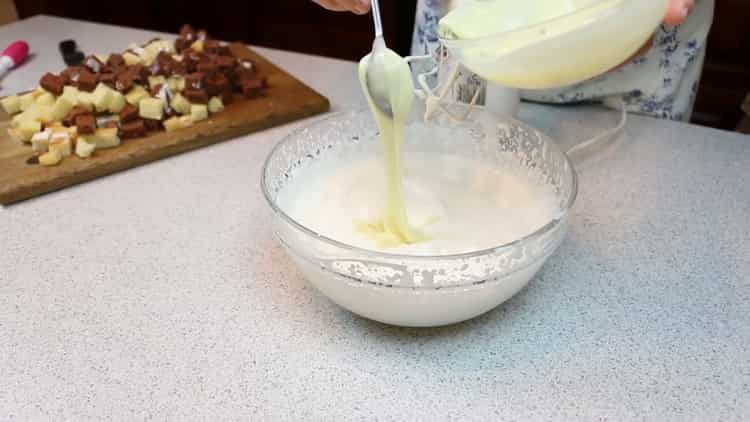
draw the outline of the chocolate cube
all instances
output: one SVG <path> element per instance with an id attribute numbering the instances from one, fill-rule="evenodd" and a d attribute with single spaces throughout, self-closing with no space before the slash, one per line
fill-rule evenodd
<path id="1" fill-rule="evenodd" d="M 122 71 L 117 77 L 115 83 L 115 89 L 123 93 L 129 92 L 132 88 L 134 84 L 134 79 L 131 73 L 127 71 Z"/>
<path id="2" fill-rule="evenodd" d="M 112 88 L 115 88 L 115 85 L 116 77 L 114 73 L 100 73 L 98 76 L 99 82 L 100 82 Z"/>
<path id="3" fill-rule="evenodd" d="M 124 139 L 130 139 L 145 136 L 147 129 L 146 125 L 142 119 L 137 119 L 120 125 L 119 136 Z"/>
<path id="4" fill-rule="evenodd" d="M 63 77 L 55 75 L 51 73 L 46 73 L 40 80 L 40 86 L 49 92 L 57 96 L 61 95 L 65 84 L 65 80 Z"/>
<path id="5" fill-rule="evenodd" d="M 97 85 L 98 79 L 96 75 L 84 69 L 78 76 L 77 85 L 79 89 L 83 91 L 90 92 L 94 91 Z"/>
<path id="6" fill-rule="evenodd" d="M 137 119 L 138 119 L 139 115 L 138 108 L 130 104 L 126 104 L 119 113 L 120 123 L 129 123 Z"/>
<path id="7" fill-rule="evenodd" d="M 207 104 L 209 99 L 208 94 L 205 89 L 186 88 L 183 94 L 191 103 L 202 104 Z"/>
<path id="8" fill-rule="evenodd" d="M 112 68 L 119 68 L 123 66 L 125 64 L 123 56 L 120 54 L 114 53 L 109 56 L 107 63 L 108 66 Z"/>
<path id="9" fill-rule="evenodd" d="M 75 125 L 79 134 L 90 134 L 95 132 L 96 126 L 96 122 L 92 114 L 80 114 L 75 117 Z"/>
<path id="10" fill-rule="evenodd" d="M 78 116 L 83 115 L 90 114 L 90 112 L 86 109 L 81 106 L 74 106 L 63 119 L 63 124 L 68 127 L 76 125 L 76 120 Z"/>

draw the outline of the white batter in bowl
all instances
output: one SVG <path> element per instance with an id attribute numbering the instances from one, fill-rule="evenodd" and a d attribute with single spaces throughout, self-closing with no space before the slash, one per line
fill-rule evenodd
<path id="1" fill-rule="evenodd" d="M 465 123 L 411 121 L 407 126 L 403 147 L 406 201 L 411 220 L 420 225 L 428 241 L 392 248 L 376 243 L 356 229 L 356 220 L 377 214 L 378 183 L 383 173 L 373 171 L 371 183 L 365 176 L 381 145 L 372 117 L 367 111 L 339 113 L 297 131 L 279 143 L 266 160 L 261 187 L 273 213 L 273 233 L 310 282 L 333 301 L 359 315 L 385 323 L 406 326 L 436 326 L 460 322 L 489 311 L 523 288 L 560 244 L 566 232 L 568 214 L 577 194 L 576 173 L 566 155 L 547 136 L 518 122 L 499 118 L 478 108 Z M 448 192 L 460 193 L 461 180 L 449 187 L 451 177 L 468 177 L 467 196 L 455 195 L 458 202 L 451 204 Z M 422 180 L 434 170 L 432 181 L 410 190 L 409 179 Z M 472 214 L 462 205 L 468 201 L 481 210 Z M 504 181 L 508 182 L 499 190 L 490 188 Z M 503 204 L 502 189 L 507 189 L 507 203 Z M 497 219 L 490 211 L 497 206 Z M 466 219 L 475 215 L 477 222 Z"/>

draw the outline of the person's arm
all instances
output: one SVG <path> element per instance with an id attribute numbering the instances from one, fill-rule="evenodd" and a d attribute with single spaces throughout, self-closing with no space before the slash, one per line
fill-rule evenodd
<path id="1" fill-rule="evenodd" d="M 346 11 L 358 14 L 364 14 L 369 12 L 370 8 L 370 0 L 312 0 L 316 3 L 329 10 L 338 11 Z"/>

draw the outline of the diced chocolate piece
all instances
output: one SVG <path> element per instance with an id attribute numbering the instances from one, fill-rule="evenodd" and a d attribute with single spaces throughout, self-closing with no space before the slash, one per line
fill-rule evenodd
<path id="1" fill-rule="evenodd" d="M 96 87 L 98 80 L 96 75 L 88 71 L 84 70 L 78 75 L 77 86 L 80 90 L 88 92 L 92 92 Z"/>
<path id="2" fill-rule="evenodd" d="M 115 84 L 115 89 L 123 93 L 129 92 L 132 88 L 134 84 L 134 78 L 129 71 L 122 71 L 117 77 Z"/>
<path id="3" fill-rule="evenodd" d="M 204 74 L 199 72 L 195 72 L 185 76 L 185 89 L 202 89 L 204 84 Z"/>
<path id="4" fill-rule="evenodd" d="M 137 119 L 126 123 L 123 122 L 120 126 L 119 131 L 119 136 L 124 139 L 130 139 L 145 136 L 147 129 L 146 125 L 142 119 Z"/>
<path id="5" fill-rule="evenodd" d="M 79 134 L 90 134 L 95 132 L 96 126 L 96 122 L 92 114 L 78 114 L 75 119 L 75 125 Z"/>
<path id="6" fill-rule="evenodd" d="M 113 68 L 118 68 L 124 66 L 125 62 L 123 56 L 120 54 L 114 53 L 109 56 L 107 63 L 107 65 Z"/>
<path id="7" fill-rule="evenodd" d="M 205 84 L 207 92 L 209 96 L 214 96 L 224 92 L 227 88 L 231 88 L 230 82 L 224 74 L 218 72 L 206 78 Z"/>
<path id="8" fill-rule="evenodd" d="M 110 66 L 106 64 L 103 64 L 100 70 L 100 73 L 115 73 L 115 70 Z"/>
<path id="9" fill-rule="evenodd" d="M 150 119 L 143 119 L 142 121 L 144 122 L 145 126 L 148 131 L 157 131 L 162 129 L 162 124 L 160 120 Z"/>
<path id="10" fill-rule="evenodd" d="M 188 24 L 184 24 L 180 29 L 179 34 L 180 37 L 189 40 L 193 40 L 195 37 L 195 32 L 196 32 L 194 28 Z"/>
<path id="11" fill-rule="evenodd" d="M 171 64 L 170 71 L 171 75 L 184 75 L 188 73 L 188 68 L 185 62 L 183 61 L 173 60 Z"/>
<path id="12" fill-rule="evenodd" d="M 220 71 L 228 77 L 237 63 L 235 58 L 230 56 L 219 56 L 215 58 L 215 62 Z"/>
<path id="13" fill-rule="evenodd" d="M 247 98 L 254 98 L 260 96 L 265 86 L 265 79 L 260 78 L 243 79 L 241 83 L 241 88 L 243 95 Z"/>
<path id="14" fill-rule="evenodd" d="M 186 38 L 180 37 L 175 40 L 175 48 L 178 53 L 181 53 L 186 50 L 191 46 L 194 41 L 188 39 Z"/>
<path id="15" fill-rule="evenodd" d="M 115 85 L 116 77 L 114 73 L 100 73 L 98 78 L 100 82 L 112 88 L 115 88 Z"/>
<path id="16" fill-rule="evenodd" d="M 138 108 L 130 104 L 126 104 L 119 113 L 120 123 L 128 123 L 138 119 L 139 115 Z"/>
<path id="17" fill-rule="evenodd" d="M 230 85 L 226 90 L 224 90 L 221 94 L 222 104 L 227 105 L 233 102 L 234 93 Z"/>
<path id="18" fill-rule="evenodd" d="M 213 55 L 217 57 L 224 56 L 232 56 L 228 43 L 226 42 L 215 40 L 208 40 L 204 42 L 204 52 L 210 55 Z"/>
<path id="19" fill-rule="evenodd" d="M 91 71 L 95 73 L 99 73 L 101 71 L 103 64 L 96 56 L 88 56 L 84 61 L 84 65 Z"/>
<path id="20" fill-rule="evenodd" d="M 149 92 L 152 97 L 154 97 L 158 94 L 162 87 L 162 84 L 157 84 L 155 85 L 150 87 Z"/>
<path id="21" fill-rule="evenodd" d="M 91 114 L 88 110 L 81 106 L 74 106 L 63 119 L 63 125 L 70 127 L 76 125 L 76 118 L 81 115 Z"/>
<path id="22" fill-rule="evenodd" d="M 65 84 L 65 80 L 63 77 L 55 75 L 51 73 L 46 73 L 40 80 L 40 86 L 47 91 L 56 95 L 61 95 Z"/>
<path id="23" fill-rule="evenodd" d="M 132 76 L 134 82 L 140 82 L 142 83 L 147 81 L 149 74 L 148 69 L 144 66 L 140 64 L 128 66 L 127 65 L 126 72 Z"/>
<path id="24" fill-rule="evenodd" d="M 207 104 L 209 99 L 208 93 L 203 89 L 186 88 L 183 94 L 191 103 L 203 104 Z"/>
<path id="25" fill-rule="evenodd" d="M 198 72 L 202 73 L 207 76 L 208 76 L 212 75 L 218 71 L 218 67 L 215 63 L 211 62 L 203 61 L 205 62 L 200 62 L 197 66 L 197 68 Z"/>

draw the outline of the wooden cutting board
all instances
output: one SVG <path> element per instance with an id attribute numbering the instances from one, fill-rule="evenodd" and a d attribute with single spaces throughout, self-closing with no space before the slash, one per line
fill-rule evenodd
<path id="1" fill-rule="evenodd" d="M 237 100 L 218 113 L 192 127 L 172 132 L 159 132 L 143 138 L 124 140 L 120 146 L 111 149 L 97 150 L 92 158 L 82 159 L 75 156 L 65 158 L 58 166 L 48 167 L 36 164 L 27 164 L 27 160 L 34 155 L 29 145 L 22 145 L 9 138 L 7 131 L 11 118 L 0 108 L 0 204 L 9 204 L 100 177 L 183 152 L 303 118 L 325 112 L 329 109 L 329 101 L 324 97 L 242 44 L 234 43 L 231 48 L 236 57 L 253 60 L 262 74 L 267 77 L 269 87 L 264 97 L 250 100 Z"/>

